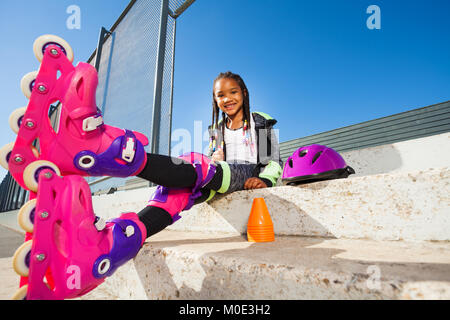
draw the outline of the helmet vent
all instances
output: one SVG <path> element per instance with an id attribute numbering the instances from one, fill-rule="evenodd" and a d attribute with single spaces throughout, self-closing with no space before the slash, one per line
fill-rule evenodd
<path id="1" fill-rule="evenodd" d="M 293 168 L 293 161 L 291 157 L 288 162 L 289 167 L 292 168 Z"/>
<path id="2" fill-rule="evenodd" d="M 320 152 L 317 152 L 314 156 L 312 160 L 312 164 L 314 164 L 318 158 L 319 158 L 323 151 L 318 151 Z"/>
<path id="3" fill-rule="evenodd" d="M 299 157 L 304 157 L 308 152 L 308 150 L 307 149 L 299 151 Z"/>

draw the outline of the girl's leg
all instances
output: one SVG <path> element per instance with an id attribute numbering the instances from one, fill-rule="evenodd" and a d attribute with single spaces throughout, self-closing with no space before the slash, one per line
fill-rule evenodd
<path id="1" fill-rule="evenodd" d="M 147 153 L 147 162 L 144 168 L 137 176 L 161 186 L 178 188 L 191 187 L 195 184 L 197 177 L 196 172 L 192 164 L 182 159 L 163 155 Z"/>
<path id="2" fill-rule="evenodd" d="M 150 205 L 148 205 L 142 210 L 138 214 L 139 220 L 145 225 L 147 232 L 147 237 L 149 237 L 165 229 L 165 228 L 173 223 L 173 219 L 171 214 L 169 212 L 162 208 Z M 194 204 L 198 204 L 206 201 L 213 197 L 216 191 L 209 189 L 205 188 L 201 190 L 202 195 L 196 199 Z"/>
<path id="3" fill-rule="evenodd" d="M 246 180 L 253 176 L 255 165 L 245 164 L 229 164 L 221 162 L 216 168 L 213 178 L 200 190 L 201 194 L 197 199 L 196 197 L 194 204 L 198 204 L 210 200 L 214 196 L 216 192 L 223 193 L 230 193 L 239 190 L 243 190 L 243 186 Z M 172 194 L 168 196 L 168 201 L 180 203 L 174 206 L 179 208 L 170 210 L 165 206 L 160 207 L 154 206 L 160 204 L 154 203 L 149 205 L 138 213 L 139 219 L 147 227 L 147 238 L 163 230 L 174 222 L 173 218 L 177 213 L 182 211 L 187 201 L 187 195 L 183 196 L 189 189 L 177 190 L 176 194 L 172 190 Z"/>
<path id="4" fill-rule="evenodd" d="M 160 231 L 180 218 L 179 213 L 184 210 L 188 210 L 202 194 L 201 190 L 208 186 L 214 186 L 221 183 L 221 167 L 213 164 L 209 158 L 201 154 L 195 153 L 189 153 L 180 157 L 184 162 L 180 164 L 180 159 L 172 158 L 164 156 L 153 157 L 156 161 L 160 161 L 161 168 L 166 166 L 175 170 L 182 174 L 193 171 L 195 180 L 187 186 L 179 183 L 176 187 L 172 182 L 170 186 L 164 185 L 159 185 L 149 202 L 148 206 L 138 213 L 139 219 L 146 227 L 148 237 Z M 154 170 L 148 170 L 153 178 L 157 175 L 161 176 L 161 180 L 169 180 L 168 177 L 163 177 L 163 174 Z M 149 155 L 150 163 L 152 160 L 152 155 Z M 170 171 L 165 174 L 172 174 Z M 175 179 L 176 175 L 171 177 Z M 151 164 L 153 169 L 154 163 Z"/>
<path id="5" fill-rule="evenodd" d="M 139 220 L 145 225 L 147 232 L 147 238 L 163 230 L 173 222 L 172 217 L 167 211 L 161 208 L 154 206 L 149 205 L 142 210 L 138 214 Z"/>
<path id="6" fill-rule="evenodd" d="M 255 175 L 254 168 L 255 170 L 255 164 L 229 164 L 224 162 L 220 162 L 216 169 L 216 172 L 213 178 L 201 191 L 201 196 L 195 200 L 195 205 L 212 199 L 216 193 L 227 194 L 236 191 L 243 190 L 244 188 L 245 181 Z"/>

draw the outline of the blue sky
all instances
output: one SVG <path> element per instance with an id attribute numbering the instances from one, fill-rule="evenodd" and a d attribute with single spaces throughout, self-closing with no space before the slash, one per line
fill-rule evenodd
<path id="1" fill-rule="evenodd" d="M 286 0 L 197 0 L 177 21 L 173 130 L 185 128 L 193 132 L 195 121 L 202 121 L 205 126 L 210 123 L 212 81 L 219 72 L 229 70 L 242 75 L 249 90 L 252 110 L 264 111 L 277 119 L 281 142 L 445 101 L 450 100 L 450 25 L 448 18 L 450 4 L 448 0 L 382 1 L 378 0 L 318 1 Z M 42 34 L 53 33 L 65 38 L 75 50 L 75 61 L 86 61 L 95 49 L 100 26 L 110 28 L 128 4 L 129 0 L 69 0 L 43 0 L 41 1 L 0 1 L 0 25 L 3 37 L 0 52 L 0 88 L 1 98 L 0 117 L 4 123 L 0 127 L 0 146 L 16 139 L 7 123 L 8 116 L 14 109 L 27 105 L 19 86 L 22 75 L 39 67 L 31 49 L 34 39 Z M 66 27 L 67 7 L 74 4 L 81 8 L 81 29 L 70 30 Z M 371 5 L 378 5 L 381 11 L 381 29 L 369 30 L 365 23 L 370 16 L 365 10 Z M 6 170 L 0 169 L 0 179 L 4 176 Z"/>

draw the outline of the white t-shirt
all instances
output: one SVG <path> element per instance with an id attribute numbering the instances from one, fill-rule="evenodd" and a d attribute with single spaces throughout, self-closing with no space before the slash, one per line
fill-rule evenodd
<path id="1" fill-rule="evenodd" d="M 257 146 L 255 125 L 252 115 L 251 117 L 250 124 L 251 140 L 247 138 L 248 144 L 245 143 L 245 139 L 246 137 L 243 132 L 243 127 L 235 130 L 229 129 L 225 126 L 224 138 L 226 149 L 226 162 L 243 163 L 257 163 Z"/>

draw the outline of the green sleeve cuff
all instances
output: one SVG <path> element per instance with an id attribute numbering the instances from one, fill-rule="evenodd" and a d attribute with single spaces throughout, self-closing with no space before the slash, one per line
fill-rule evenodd
<path id="1" fill-rule="evenodd" d="M 227 192 L 230 186 L 231 176 L 231 171 L 229 166 L 227 162 L 223 161 L 218 161 L 218 163 L 221 167 L 223 171 L 222 185 L 221 186 L 219 190 L 216 192 L 223 193 Z"/>
<path id="2" fill-rule="evenodd" d="M 272 186 L 275 186 L 278 180 L 282 173 L 282 169 L 280 165 L 277 162 L 273 161 L 269 161 L 269 163 L 265 166 L 263 171 L 259 174 L 259 178 L 264 178 L 268 180 L 272 183 Z"/>
<path id="3" fill-rule="evenodd" d="M 210 190 L 210 193 L 208 197 L 205 201 L 207 202 L 211 200 L 216 194 L 216 191 L 212 190 Z"/>

